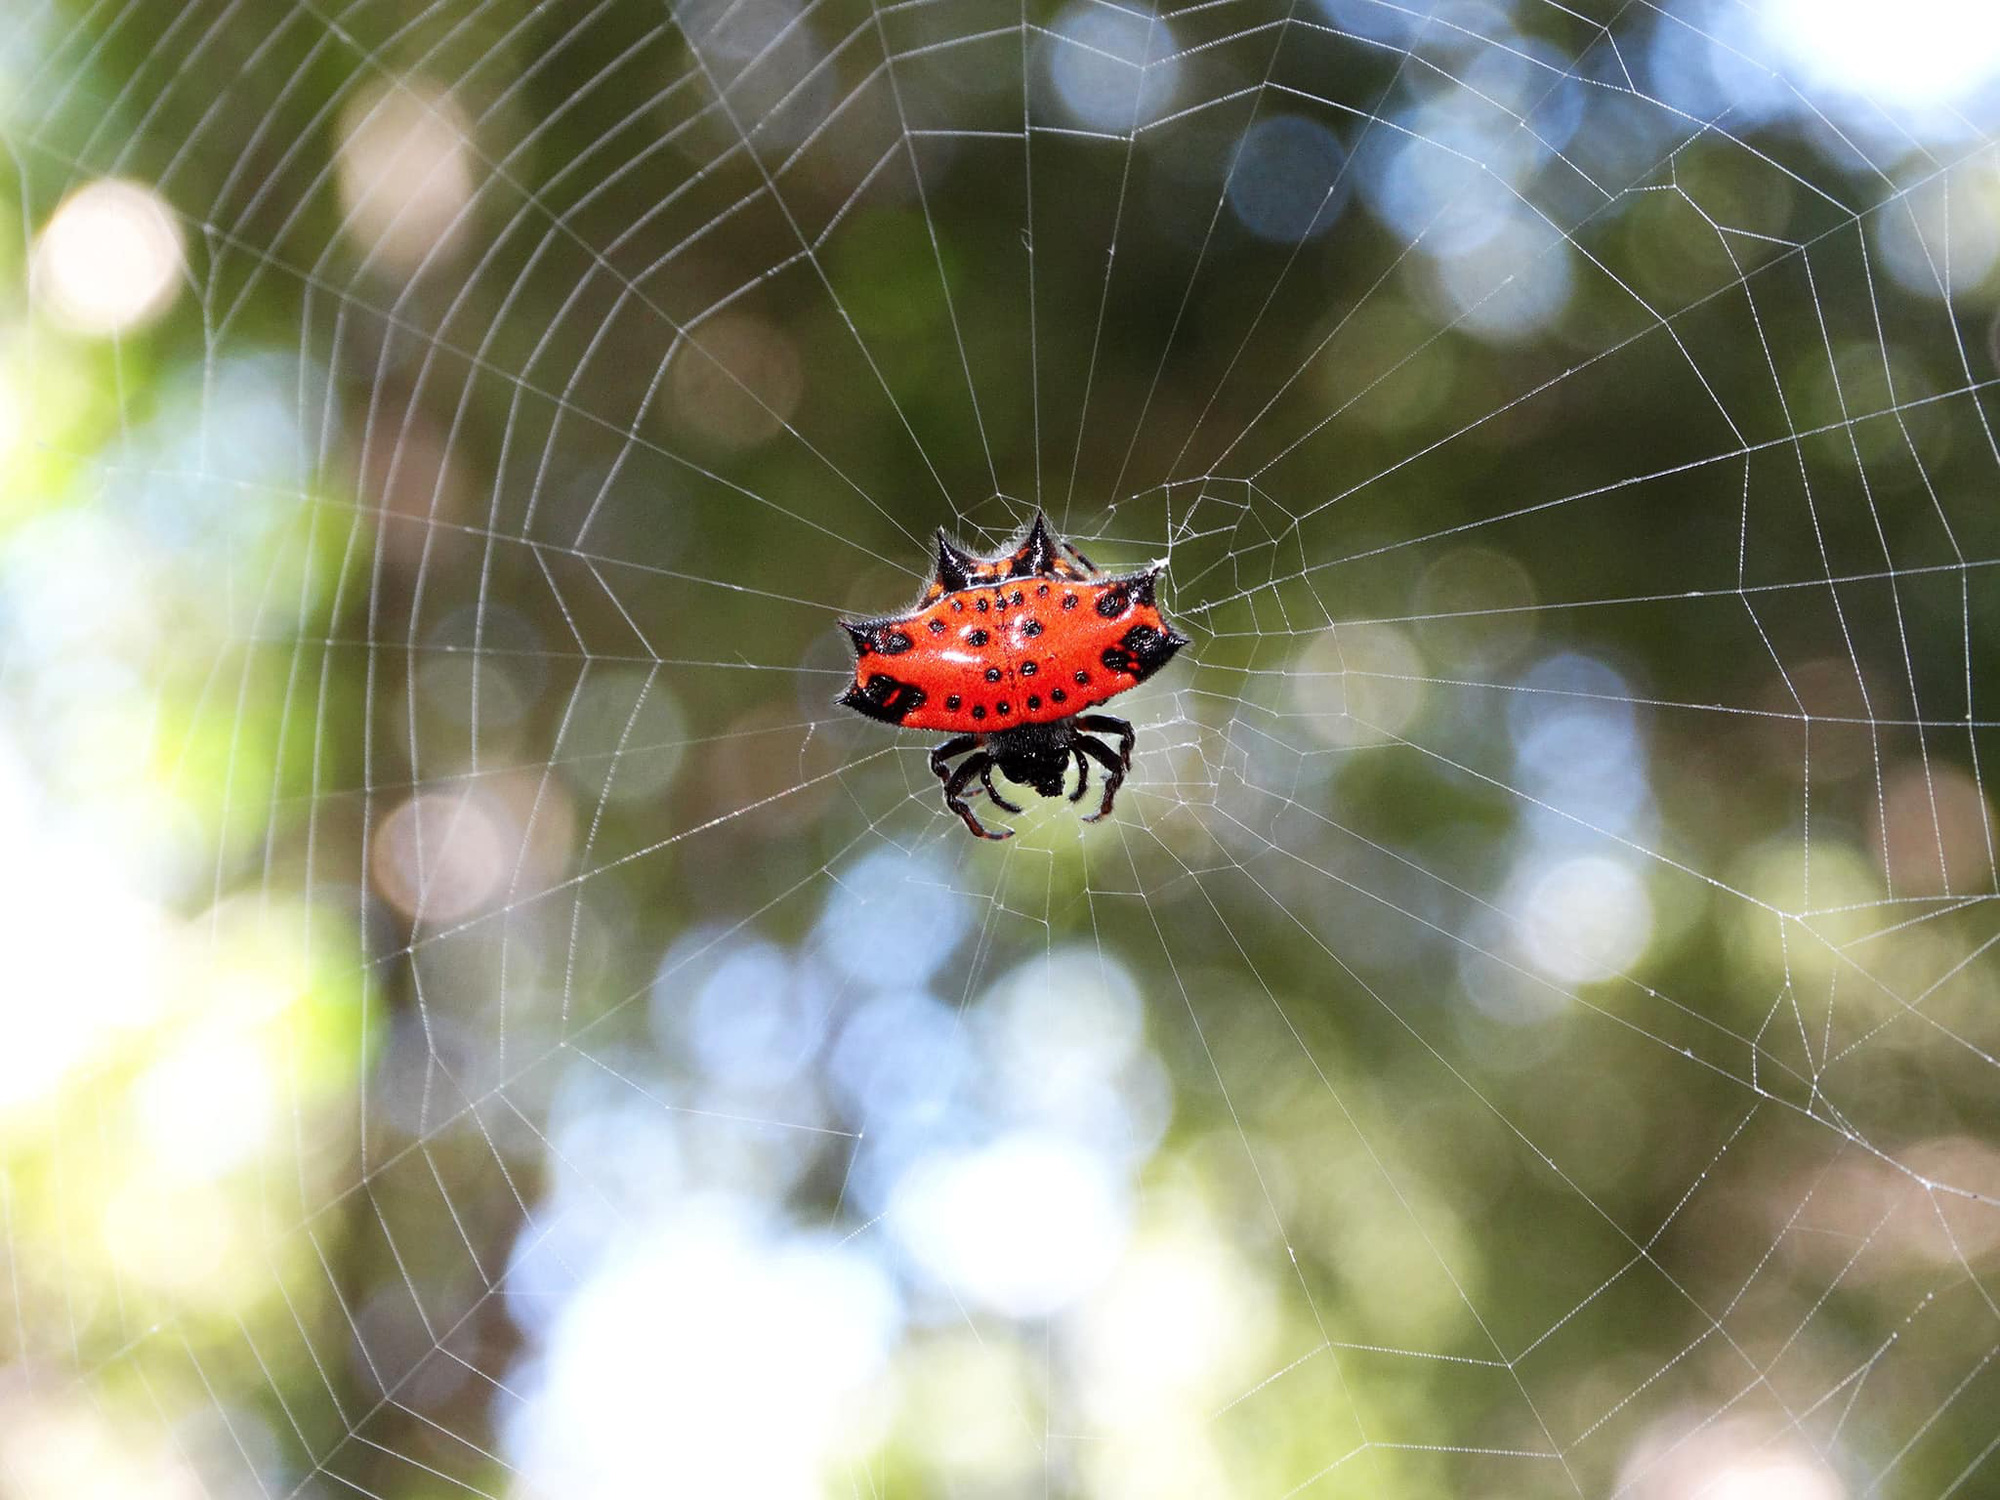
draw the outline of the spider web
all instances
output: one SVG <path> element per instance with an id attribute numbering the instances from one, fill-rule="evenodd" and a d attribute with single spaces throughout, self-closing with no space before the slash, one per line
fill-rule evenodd
<path id="1" fill-rule="evenodd" d="M 679 4 L 37 4 L 0 25 L 0 157 L 17 186 L 1 271 L 17 424 L 0 423 L 0 824 L 14 849 L 0 1169 L 0 1487 L 196 1495 L 1011 1494 L 1973 1495 L 2000 1485 L 2000 1195 L 1991 734 L 2000 124 L 1990 91 L 1949 104 L 1858 95 L 1738 4 L 699 0 Z M 908 736 L 834 709 L 849 666 L 833 617 L 894 609 L 918 588 L 935 526 L 996 550 L 1039 508 L 1105 567 L 1167 559 L 1167 609 L 1194 645 L 1120 704 L 1140 730 L 1133 773 L 1104 824 L 1035 798 L 1005 846 L 968 839 Z M 179 240 L 171 310 L 150 331 L 81 339 L 32 312 L 43 226 L 71 192 L 110 177 L 156 192 Z M 1884 56 L 1945 57 L 1920 8 L 1876 21 Z"/>

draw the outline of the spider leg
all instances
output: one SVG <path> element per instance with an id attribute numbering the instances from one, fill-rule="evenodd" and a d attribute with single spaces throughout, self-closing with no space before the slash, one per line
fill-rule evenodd
<path id="1" fill-rule="evenodd" d="M 996 833 L 989 830 L 980 822 L 962 796 L 963 790 L 972 778 L 990 770 L 992 759 L 981 749 L 979 737 L 966 733 L 935 746 L 929 757 L 930 768 L 943 784 L 945 805 L 962 819 L 973 833 L 983 838 L 1000 839 L 1011 836 L 1011 830 Z M 954 770 L 947 765 L 951 760 L 968 751 L 976 751 Z"/>
<path id="2" fill-rule="evenodd" d="M 980 779 L 985 791 L 994 804 L 1011 813 L 1021 813 L 1024 808 L 1010 802 L 995 789 L 992 779 L 994 765 L 990 758 L 980 773 Z"/>
<path id="3" fill-rule="evenodd" d="M 1125 778 L 1125 766 L 1120 756 L 1100 741 L 1080 736 L 1077 741 L 1078 748 L 1104 766 L 1104 789 L 1101 804 L 1097 812 L 1086 816 L 1082 821 L 1098 821 L 1110 813 L 1117 792 Z"/>
<path id="4" fill-rule="evenodd" d="M 1013 829 L 990 830 L 982 824 L 962 795 L 966 786 L 992 766 L 992 757 L 982 748 L 965 759 L 944 782 L 944 799 L 947 809 L 958 815 L 972 833 L 984 839 L 1000 840 L 1013 836 Z"/>
<path id="5" fill-rule="evenodd" d="M 1118 736 L 1119 744 L 1119 762 L 1123 770 L 1129 770 L 1137 732 L 1129 722 L 1111 715 L 1091 714 L 1079 717 L 1076 722 L 1080 729 Z"/>
<path id="6" fill-rule="evenodd" d="M 975 735 L 963 734 L 940 743 L 931 752 L 929 758 L 929 769 L 942 781 L 948 779 L 950 774 L 946 763 L 967 751 L 977 748 L 980 742 Z"/>
<path id="7" fill-rule="evenodd" d="M 1069 794 L 1068 801 L 1077 802 L 1081 800 L 1087 788 L 1089 779 L 1089 762 L 1082 749 L 1073 747 L 1071 753 L 1075 758 L 1079 779 L 1075 790 Z"/>

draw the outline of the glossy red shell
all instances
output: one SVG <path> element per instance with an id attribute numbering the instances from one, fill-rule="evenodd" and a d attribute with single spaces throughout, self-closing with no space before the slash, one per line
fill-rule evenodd
<path id="1" fill-rule="evenodd" d="M 1048 536 L 1041 521 L 1012 555 L 987 561 L 963 558 L 955 576 L 977 580 L 956 589 L 932 584 L 916 608 L 902 615 L 845 624 L 856 650 L 855 677 L 841 702 L 871 717 L 904 727 L 949 732 L 994 733 L 1021 725 L 1054 723 L 1105 702 L 1151 676 L 1187 641 L 1165 621 L 1154 596 L 1160 568 L 1118 578 L 1095 573 L 1074 550 Z M 999 576 L 1032 555 L 1046 570 L 1019 576 Z"/>

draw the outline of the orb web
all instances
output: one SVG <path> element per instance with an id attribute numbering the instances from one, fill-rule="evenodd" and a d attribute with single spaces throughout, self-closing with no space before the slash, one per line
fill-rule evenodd
<path id="1" fill-rule="evenodd" d="M 672 5 L 41 3 L 0 32 L 0 832 L 10 954 L 0 1007 L 0 1485 L 206 1495 L 743 1493 L 1972 1495 L 1996 1484 L 2000 1347 L 1992 666 L 2000 320 L 2000 64 L 1981 8 L 1684 4 L 711 0 Z M 1192 646 L 1118 705 L 1140 737 L 1113 819 L 1034 797 L 1004 847 L 968 839 L 924 763 L 931 743 L 839 712 L 847 652 L 833 619 L 896 609 L 924 579 L 933 527 L 996 551 L 1039 509 L 1104 567 L 1168 561 L 1162 598 Z"/>

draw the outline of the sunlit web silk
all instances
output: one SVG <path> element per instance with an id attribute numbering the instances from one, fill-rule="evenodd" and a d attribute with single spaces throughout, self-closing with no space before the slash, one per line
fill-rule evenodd
<path id="1" fill-rule="evenodd" d="M 1690 4 L 1605 11 L 1505 3 L 991 7 L 704 0 L 676 7 L 34 6 L 0 28 L 0 848 L 8 962 L 0 995 L 0 1482 L 29 1494 L 827 1493 L 1969 1495 L 1993 1488 L 2000 1430 L 1991 665 L 2000 174 L 1991 7 Z M 997 548 L 1038 505 L 1112 571 L 1169 556 L 1170 613 L 1197 641 L 1130 703 L 1141 754 L 1109 824 L 1037 806 L 1004 851 L 977 846 L 938 805 L 924 735 L 888 736 L 829 707 L 848 667 L 834 620 L 916 595 L 934 526 Z"/>

